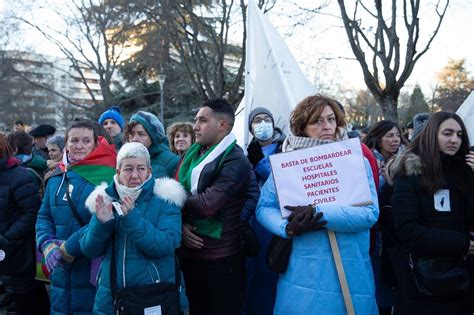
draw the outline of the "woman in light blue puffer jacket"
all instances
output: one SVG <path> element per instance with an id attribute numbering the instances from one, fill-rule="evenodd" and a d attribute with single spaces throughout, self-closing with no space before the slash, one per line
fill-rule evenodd
<path id="1" fill-rule="evenodd" d="M 293 237 L 293 245 L 287 270 L 279 277 L 274 314 L 308 315 L 313 314 L 346 314 L 346 309 L 326 228 L 335 232 L 352 300 L 356 314 L 373 315 L 378 314 L 373 276 L 369 254 L 369 230 L 377 220 L 379 211 L 376 190 L 369 163 L 365 161 L 372 203 L 365 206 L 344 206 L 333 204 L 319 204 L 313 207 L 294 207 L 295 211 L 299 211 L 299 216 L 311 216 L 314 220 L 300 220 L 310 224 L 300 224 L 294 219 L 289 221 L 282 218 L 273 176 L 269 177 L 262 189 L 256 212 L 258 221 L 272 233 L 285 238 Z M 292 112 L 290 123 L 291 132 L 283 146 L 283 152 L 301 149 L 332 142 L 347 139 L 344 129 L 345 122 L 342 113 L 333 99 L 317 95 L 305 98 Z M 320 228 L 325 222 L 324 229 Z"/>

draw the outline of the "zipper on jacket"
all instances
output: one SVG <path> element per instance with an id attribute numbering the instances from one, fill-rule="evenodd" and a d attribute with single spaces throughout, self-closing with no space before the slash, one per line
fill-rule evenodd
<path id="1" fill-rule="evenodd" d="M 58 188 L 56 192 L 56 197 L 58 197 L 59 193 L 60 190 L 64 182 L 66 176 L 66 172 L 64 173 L 63 174 L 62 179 Z"/>
<path id="2" fill-rule="evenodd" d="M 123 285 L 124 289 L 126 287 L 125 270 L 125 264 L 126 258 L 125 260 L 126 255 L 127 241 L 127 233 L 125 233 L 125 239 L 124 244 L 123 257 L 122 261 L 123 267 L 122 273 L 123 279 Z"/>

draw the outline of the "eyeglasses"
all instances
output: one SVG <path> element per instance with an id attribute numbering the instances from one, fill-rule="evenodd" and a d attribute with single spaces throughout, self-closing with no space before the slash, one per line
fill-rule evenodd
<path id="1" fill-rule="evenodd" d="M 273 120 L 269 117 L 262 118 L 260 117 L 256 117 L 252 122 L 252 123 L 259 124 L 263 121 L 267 123 L 271 123 L 272 121 Z"/>
<path id="2" fill-rule="evenodd" d="M 332 125 L 336 123 L 336 118 L 333 116 L 329 116 L 331 117 L 324 118 L 320 117 L 316 120 L 315 124 L 318 126 L 322 126 L 324 123 L 325 120 L 328 124 Z"/>

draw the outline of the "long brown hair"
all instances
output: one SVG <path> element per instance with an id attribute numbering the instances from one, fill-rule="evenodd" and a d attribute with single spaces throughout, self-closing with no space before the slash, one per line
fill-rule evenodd
<path id="1" fill-rule="evenodd" d="M 465 157 L 469 152 L 469 141 L 464 123 L 460 117 L 455 113 L 443 112 L 439 112 L 432 114 L 423 130 L 413 141 L 407 148 L 407 152 L 412 152 L 420 157 L 423 164 L 423 175 L 421 179 L 421 186 L 431 193 L 435 193 L 440 189 L 446 186 L 446 182 L 443 174 L 440 149 L 438 141 L 438 134 L 440 126 L 443 122 L 449 119 L 453 119 L 460 125 L 462 132 L 461 138 L 462 142 L 460 147 L 455 156 L 464 161 Z"/>

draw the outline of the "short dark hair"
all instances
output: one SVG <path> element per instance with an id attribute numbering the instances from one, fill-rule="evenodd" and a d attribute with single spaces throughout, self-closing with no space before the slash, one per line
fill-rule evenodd
<path id="1" fill-rule="evenodd" d="M 100 133 L 100 125 L 96 122 L 88 120 L 76 120 L 78 121 L 73 121 L 73 122 L 67 129 L 65 135 L 65 142 L 67 143 L 69 135 L 69 132 L 71 129 L 82 128 L 88 129 L 93 131 L 94 142 L 96 142 L 97 143 L 99 135 L 103 135 L 101 134 Z"/>
<path id="2" fill-rule="evenodd" d="M 16 154 L 21 154 L 30 155 L 32 151 L 33 139 L 30 135 L 23 131 L 17 131 L 11 133 L 6 136 L 6 138 L 10 146 L 13 150 L 17 150 Z"/>
<path id="3" fill-rule="evenodd" d="M 220 114 L 224 116 L 229 120 L 230 126 L 233 126 L 235 118 L 234 116 L 235 110 L 231 104 L 229 103 L 224 99 L 213 99 L 205 101 L 201 107 L 207 107 L 211 108 L 214 113 Z"/>
<path id="4" fill-rule="evenodd" d="M 24 122 L 20 120 L 16 120 L 14 123 L 14 125 L 20 125 L 24 126 Z"/>

